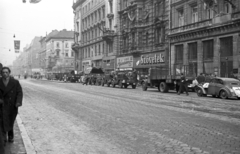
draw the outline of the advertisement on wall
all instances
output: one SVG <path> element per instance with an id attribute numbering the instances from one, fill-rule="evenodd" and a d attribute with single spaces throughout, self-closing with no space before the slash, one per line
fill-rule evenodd
<path id="1" fill-rule="evenodd" d="M 152 66 L 158 66 L 162 64 L 164 64 L 165 60 L 165 53 L 163 52 L 160 52 L 156 53 L 151 53 L 139 55 L 141 56 L 134 59 L 134 67 L 138 68 L 142 68 Z"/>
<path id="2" fill-rule="evenodd" d="M 82 62 L 83 70 L 85 73 L 87 69 L 87 68 L 91 67 L 92 63 L 91 65 L 91 60 L 86 60 Z"/>
<path id="3" fill-rule="evenodd" d="M 117 68 L 121 69 L 122 68 L 132 68 L 133 66 L 133 56 L 127 56 L 125 57 L 121 57 L 117 58 Z"/>

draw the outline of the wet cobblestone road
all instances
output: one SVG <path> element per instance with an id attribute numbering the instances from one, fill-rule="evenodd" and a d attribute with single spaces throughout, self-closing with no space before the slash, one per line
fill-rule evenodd
<path id="1" fill-rule="evenodd" d="M 141 91 L 141 88 L 133 89 L 124 89 L 108 87 L 94 86 L 84 86 L 78 83 L 66 83 L 35 80 L 20 80 L 24 91 L 24 104 L 20 111 L 20 115 L 29 136 L 35 149 L 38 154 L 86 154 L 90 153 L 103 154 L 163 154 L 167 153 L 172 154 L 203 154 L 201 153 L 225 154 L 229 153 L 234 154 L 240 154 L 240 100 L 224 100 L 208 97 L 201 98 L 197 97 L 195 93 L 190 93 L 190 96 L 181 95 L 179 96 L 174 93 L 160 93 L 155 89 L 151 89 L 147 91 Z"/>

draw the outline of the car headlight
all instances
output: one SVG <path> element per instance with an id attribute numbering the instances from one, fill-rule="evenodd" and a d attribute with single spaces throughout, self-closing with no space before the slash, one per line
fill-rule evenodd
<path id="1" fill-rule="evenodd" d="M 229 88 L 231 93 L 234 93 L 234 90 L 230 88 Z"/>

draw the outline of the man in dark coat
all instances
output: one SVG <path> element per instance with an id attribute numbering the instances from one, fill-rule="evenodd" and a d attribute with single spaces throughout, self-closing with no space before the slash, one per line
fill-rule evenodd
<path id="1" fill-rule="evenodd" d="M 4 103 L 3 106 L 3 126 L 4 132 L 8 134 L 8 140 L 9 142 L 13 142 L 14 140 L 14 131 L 13 133 L 14 122 L 18 113 L 18 106 L 19 108 L 22 104 L 23 95 L 21 86 L 18 80 L 14 80 L 16 79 L 10 77 L 11 70 L 7 67 L 3 67 L 1 72 L 2 76 L 2 78 L 0 78 L 0 91 L 2 92 L 3 96 Z"/>
<path id="2" fill-rule="evenodd" d="M 180 87 L 178 93 L 179 96 L 182 91 L 183 93 L 183 89 L 185 89 L 187 97 L 189 95 L 188 92 L 188 84 L 186 79 L 184 75 L 183 74 L 182 72 L 181 74 L 180 83 Z"/>
<path id="3" fill-rule="evenodd" d="M 4 134 L 5 134 L 3 130 L 3 116 L 2 112 L 3 102 L 4 104 L 3 100 L 3 96 L 0 90 L 0 154 L 5 154 L 5 149 L 4 148 L 5 142 L 5 138 Z"/>

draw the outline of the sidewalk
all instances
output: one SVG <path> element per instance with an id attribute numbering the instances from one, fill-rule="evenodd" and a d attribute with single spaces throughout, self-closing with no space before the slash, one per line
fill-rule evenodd
<path id="1" fill-rule="evenodd" d="M 14 142 L 12 143 L 7 142 L 6 146 L 5 147 L 5 153 L 8 154 L 27 154 L 23 141 L 21 134 L 21 132 L 17 123 L 17 121 L 15 121 L 14 128 Z"/>

